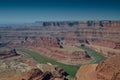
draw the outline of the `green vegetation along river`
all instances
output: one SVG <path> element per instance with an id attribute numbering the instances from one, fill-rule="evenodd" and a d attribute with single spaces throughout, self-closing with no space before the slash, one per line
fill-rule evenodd
<path id="1" fill-rule="evenodd" d="M 68 73 L 70 77 L 75 77 L 75 75 L 80 66 L 80 65 L 75 66 L 71 65 L 67 65 L 56 61 L 52 59 L 51 59 L 39 54 L 36 52 L 24 49 L 17 49 L 17 50 L 27 54 L 34 58 L 37 62 L 42 63 L 46 63 L 44 64 L 49 63 L 50 63 L 54 65 L 57 65 L 62 68 Z"/>
<path id="2" fill-rule="evenodd" d="M 78 47 L 86 51 L 87 51 L 88 55 L 91 55 L 89 56 L 93 57 L 93 61 L 91 62 L 92 64 L 97 63 L 98 63 L 103 60 L 107 58 L 106 56 L 102 54 L 91 49 L 87 47 L 82 47 L 80 46 Z"/>
<path id="3" fill-rule="evenodd" d="M 62 68 L 68 73 L 70 77 L 75 77 L 75 75 L 80 66 L 81 65 L 76 65 L 76 66 L 64 64 L 56 61 L 52 59 L 46 57 L 42 55 L 41 55 L 38 53 L 37 52 L 24 49 L 17 49 L 17 50 L 27 54 L 34 58 L 37 62 L 47 64 L 45 63 L 50 63 L 54 65 L 57 65 Z M 98 63 L 102 60 L 106 59 L 107 57 L 104 56 L 106 55 L 103 55 L 89 48 L 85 47 L 80 47 L 80 46 L 78 47 L 86 51 L 87 51 L 88 54 L 94 58 L 92 62 L 91 63 L 91 64 L 96 63 Z"/>

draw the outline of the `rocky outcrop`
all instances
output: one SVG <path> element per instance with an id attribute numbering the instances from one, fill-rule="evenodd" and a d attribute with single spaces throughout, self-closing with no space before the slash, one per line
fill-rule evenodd
<path id="1" fill-rule="evenodd" d="M 62 45 L 60 42 L 61 41 L 53 37 L 41 37 L 41 38 L 34 41 L 33 41 L 31 45 L 37 47 L 60 47 L 61 49 Z"/>
<path id="2" fill-rule="evenodd" d="M 115 56 L 117 57 L 113 57 L 101 62 L 102 63 L 98 64 L 97 69 L 96 67 L 97 75 L 97 79 L 100 80 L 120 80 L 120 63 L 119 59 L 120 61 L 120 56 Z"/>
<path id="3" fill-rule="evenodd" d="M 9 57 L 18 56 L 19 55 L 16 51 L 15 49 L 11 49 L 6 47 L 2 47 L 1 49 L 0 47 L 0 59 L 9 58 Z"/>
<path id="4" fill-rule="evenodd" d="M 97 65 L 98 64 L 93 64 L 82 66 L 81 66 L 76 75 L 76 80 L 120 80 L 120 63 L 119 59 L 120 61 L 120 56 L 114 56 L 114 57 L 107 59 L 103 61 Z"/>
<path id="5" fill-rule="evenodd" d="M 15 53 L 18 54 L 19 52 L 19 56 L 13 55 L 8 57 L 8 56 L 6 58 L 2 58 L 0 61 L 0 80 L 69 80 L 67 79 L 68 73 L 66 73 L 63 69 L 58 67 L 59 66 L 55 66 L 49 63 L 47 64 L 38 64 L 34 59 L 27 55 L 18 51 L 18 52 Z M 6 53 L 8 55 L 7 52 L 9 52 L 9 48 L 7 51 L 5 47 Z M 10 49 L 11 54 L 13 53 L 14 55 L 14 50 L 11 51 Z M 4 51 L 1 51 L 2 54 Z M 1 49 L 3 50 L 3 48 Z"/>
<path id="6" fill-rule="evenodd" d="M 82 64 L 86 63 L 88 61 L 88 62 L 92 60 L 91 55 L 90 57 L 86 51 L 74 51 L 69 57 L 70 60 L 72 64 L 76 64 L 74 63 L 79 64 L 81 63 Z M 83 62 L 82 63 L 82 61 L 83 61 Z M 86 62 L 85 62 L 85 61 L 86 61 Z"/>
<path id="7" fill-rule="evenodd" d="M 27 60 L 27 59 L 31 60 L 31 62 L 33 62 L 33 63 L 34 65 L 34 61 L 32 61 L 33 60 L 32 59 L 24 56 L 25 57 L 21 56 L 13 56 L 15 57 L 11 57 L 5 58 L 1 60 L 0 61 L 0 80 L 20 80 L 15 78 L 17 78 L 20 77 L 33 68 L 34 67 L 29 64 L 25 63 L 23 62 Z M 12 79 L 9 79 L 10 78 Z"/>
<path id="8" fill-rule="evenodd" d="M 97 64 L 90 64 L 88 65 L 81 66 L 79 70 L 77 71 L 76 78 L 75 80 L 97 80 L 96 75 L 96 70 L 95 72 Z"/>
<path id="9" fill-rule="evenodd" d="M 116 43 L 116 47 L 115 45 L 114 49 L 120 49 L 120 43 Z"/>
<path id="10" fill-rule="evenodd" d="M 38 68 L 33 69 L 28 72 L 25 77 L 26 78 L 22 78 L 22 80 L 68 80 L 66 76 L 68 75 L 63 69 L 56 67 L 54 67 L 54 71 L 50 72 L 52 71 L 48 71 L 50 70 L 44 72 Z M 49 68 L 49 64 L 48 67 L 46 68 Z"/>
<path id="11" fill-rule="evenodd" d="M 0 50 L 0 80 L 20 80 L 15 78 L 17 78 L 20 77 L 26 73 L 33 68 L 36 63 L 37 62 L 30 57 L 24 54 L 19 53 L 21 52 L 16 51 L 16 49 L 12 49 L 7 47 L 1 47 Z"/>

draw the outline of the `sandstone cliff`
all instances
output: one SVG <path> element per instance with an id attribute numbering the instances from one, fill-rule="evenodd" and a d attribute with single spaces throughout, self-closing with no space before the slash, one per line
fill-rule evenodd
<path id="1" fill-rule="evenodd" d="M 97 65 L 98 64 L 93 64 L 82 66 L 78 71 L 76 75 L 76 80 L 120 80 L 120 56 L 117 56 L 110 58 L 103 61 Z"/>
<path id="2" fill-rule="evenodd" d="M 101 62 L 101 64 L 100 62 L 96 68 L 97 74 L 97 79 L 100 80 L 120 80 L 120 56 L 115 56 L 117 57 L 113 57 Z"/>
<path id="3" fill-rule="evenodd" d="M 95 72 L 97 64 L 89 64 L 91 65 L 87 65 L 80 67 L 80 69 L 78 71 L 76 75 L 76 79 L 74 80 L 97 80 L 96 75 L 96 70 Z"/>

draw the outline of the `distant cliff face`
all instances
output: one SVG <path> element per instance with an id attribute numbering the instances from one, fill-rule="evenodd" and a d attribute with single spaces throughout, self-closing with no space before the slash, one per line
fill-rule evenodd
<path id="1" fill-rule="evenodd" d="M 108 20 L 94 21 L 96 20 L 92 21 L 94 20 L 91 20 L 87 21 L 62 21 L 54 22 L 56 21 L 52 22 L 53 21 L 45 22 L 39 22 L 39 21 L 35 23 L 40 23 L 42 27 L 43 26 L 50 26 L 63 27 L 65 26 L 70 27 L 76 27 L 74 26 L 78 27 L 76 26 L 85 27 L 104 27 L 108 25 L 108 26 L 112 26 L 117 24 L 120 22 L 118 21 L 112 21 Z"/>
<path id="2" fill-rule="evenodd" d="M 110 58 L 103 61 L 97 65 L 98 64 L 93 64 L 82 66 L 78 71 L 76 75 L 76 80 L 120 80 L 120 56 L 117 56 Z"/>
<path id="3" fill-rule="evenodd" d="M 90 45 L 90 47 L 98 52 L 102 53 L 106 55 L 107 54 L 108 56 L 112 56 L 120 53 L 119 48 L 120 50 L 120 21 L 111 21 L 104 20 L 100 21 L 63 21 L 59 22 L 55 21 L 43 22 L 38 22 L 40 21 L 33 23 L 29 24 L 9 25 L 0 25 L 0 41 L 11 41 L 11 45 L 15 44 L 19 46 L 19 44 L 31 44 L 31 42 L 34 47 L 37 46 L 60 47 L 62 48 L 63 46 L 60 44 L 63 42 L 57 42 L 60 40 L 61 40 L 65 43 L 63 44 L 75 45 L 79 46 L 82 44 L 92 45 L 92 48 Z M 110 48 L 108 49 L 104 48 L 100 48 L 102 47 L 100 46 Z M 55 39 L 58 39 L 58 41 L 57 40 Z M 28 46 L 30 45 L 26 45 Z M 116 50 L 118 51 L 115 51 Z"/>
<path id="4" fill-rule="evenodd" d="M 120 49 L 120 21 L 111 21 L 104 20 L 100 21 L 66 21 L 56 22 L 58 21 L 40 22 L 38 21 L 34 23 L 28 24 L 4 25 L 0 25 L 0 40 L 3 41 L 11 41 L 11 45 L 14 44 L 29 44 L 30 41 L 34 46 L 43 46 L 45 45 L 57 47 L 62 47 L 61 44 L 60 42 L 60 44 L 56 42 L 56 38 L 61 40 L 66 44 L 75 45 L 79 46 L 84 43 L 88 45 L 92 45 L 93 45 L 92 47 L 90 46 L 90 48 L 91 48 L 101 53 L 106 54 L 109 56 L 112 56 L 120 53 L 120 51 L 116 51 L 113 50 L 118 50 Z M 109 50 L 107 49 L 103 50 L 105 49 L 99 48 L 100 45 L 101 48 L 101 46 L 105 47 L 110 48 Z M 99 46 L 97 47 L 98 48 L 94 47 L 94 46 Z M 36 44 L 37 43 L 39 44 Z"/>
<path id="5" fill-rule="evenodd" d="M 5 40 L 5 39 L 10 40 L 15 40 L 17 39 L 24 40 L 25 38 L 29 38 L 34 39 L 39 38 L 41 36 L 48 36 L 61 37 L 67 39 L 65 38 L 70 39 L 68 38 L 73 39 L 77 37 L 79 39 L 77 40 L 82 40 L 87 39 L 92 40 L 92 41 L 97 39 L 102 40 L 115 41 L 119 42 L 120 30 L 119 32 L 120 28 L 120 21 L 62 21 L 64 22 L 60 21 L 62 22 L 39 22 L 33 23 L 31 26 L 31 24 L 11 25 L 4 25 L 4 28 L 3 25 L 0 25 L 0 39 Z"/>

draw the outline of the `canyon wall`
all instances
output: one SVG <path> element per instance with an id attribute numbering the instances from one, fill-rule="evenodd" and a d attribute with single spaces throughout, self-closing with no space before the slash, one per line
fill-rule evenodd
<path id="1" fill-rule="evenodd" d="M 76 80 L 120 80 L 120 63 L 119 59 L 120 61 L 120 56 L 115 56 L 113 57 L 112 57 L 103 61 L 102 61 L 98 64 L 91 64 L 83 66 L 81 66 L 76 75 Z"/>

